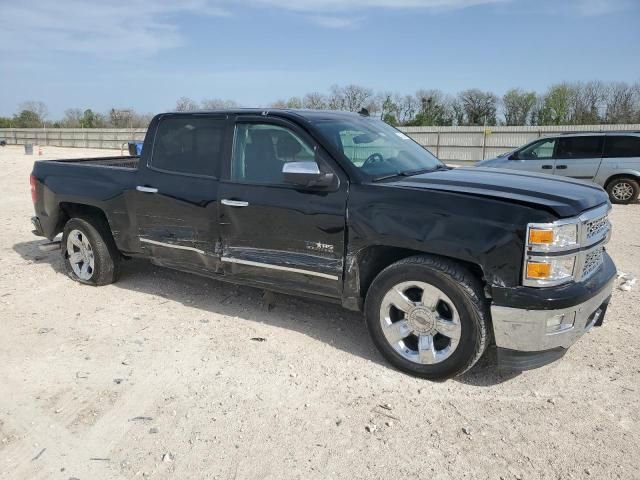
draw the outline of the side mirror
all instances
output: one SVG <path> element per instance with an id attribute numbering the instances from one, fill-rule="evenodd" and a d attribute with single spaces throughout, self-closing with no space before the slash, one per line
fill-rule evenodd
<path id="1" fill-rule="evenodd" d="M 284 164 L 282 171 L 285 183 L 293 184 L 302 187 L 309 188 L 328 187 L 334 184 L 335 178 L 334 173 L 324 173 L 320 171 L 318 164 L 314 161 L 302 161 L 298 162 L 289 162 Z"/>
<path id="2" fill-rule="evenodd" d="M 511 154 L 508 158 L 510 160 L 517 160 L 519 159 L 518 154 L 519 153 L 515 152 Z"/>

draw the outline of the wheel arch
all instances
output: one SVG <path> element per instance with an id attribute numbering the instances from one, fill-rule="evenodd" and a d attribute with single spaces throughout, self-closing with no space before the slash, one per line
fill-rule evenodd
<path id="1" fill-rule="evenodd" d="M 486 291 L 487 282 L 481 265 L 457 258 L 414 249 L 393 246 L 379 245 L 371 245 L 361 249 L 354 254 L 348 256 L 345 271 L 345 283 L 343 305 L 347 308 L 354 310 L 362 310 L 363 304 L 370 287 L 374 280 L 380 272 L 397 261 L 413 256 L 428 255 L 453 261 L 468 269 L 482 284 Z"/>
<path id="2" fill-rule="evenodd" d="M 616 173 L 608 177 L 604 184 L 605 190 L 614 180 L 624 178 L 630 178 L 636 182 L 640 183 L 640 172 L 627 171 L 629 172 Z"/>
<path id="3" fill-rule="evenodd" d="M 60 216 L 58 222 L 57 230 L 61 232 L 65 225 L 70 219 L 75 217 L 86 218 L 94 218 L 103 222 L 109 227 L 109 221 L 104 211 L 100 208 L 92 205 L 69 202 L 62 202 L 59 204 L 60 212 Z"/>

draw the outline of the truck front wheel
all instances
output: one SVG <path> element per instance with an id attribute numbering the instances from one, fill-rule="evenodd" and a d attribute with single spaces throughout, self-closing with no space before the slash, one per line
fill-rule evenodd
<path id="1" fill-rule="evenodd" d="M 385 358 L 398 369 L 407 373 L 432 380 L 442 380 L 462 374 L 473 366 L 484 352 L 488 339 L 488 307 L 484 298 L 482 284 L 465 267 L 447 259 L 428 255 L 411 257 L 398 261 L 385 269 L 376 277 L 367 294 L 365 305 L 367 326 L 374 343 Z"/>
<path id="2" fill-rule="evenodd" d="M 72 218 L 65 224 L 61 245 L 62 254 L 65 270 L 69 277 L 81 283 L 96 286 L 106 285 L 112 283 L 116 280 L 118 272 L 119 255 L 107 228 L 101 221 L 90 218 Z"/>

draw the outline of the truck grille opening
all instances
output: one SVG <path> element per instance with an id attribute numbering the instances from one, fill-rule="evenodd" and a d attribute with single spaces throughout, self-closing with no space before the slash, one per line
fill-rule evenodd
<path id="1" fill-rule="evenodd" d="M 581 277 L 582 281 L 587 278 L 593 274 L 603 263 L 604 259 L 604 247 L 601 246 L 586 254 L 584 260 Z"/>
<path id="2" fill-rule="evenodd" d="M 584 226 L 584 230 L 586 234 L 586 239 L 590 240 L 601 235 L 609 230 L 610 225 L 609 223 L 608 216 L 604 214 L 604 216 L 585 222 Z"/>

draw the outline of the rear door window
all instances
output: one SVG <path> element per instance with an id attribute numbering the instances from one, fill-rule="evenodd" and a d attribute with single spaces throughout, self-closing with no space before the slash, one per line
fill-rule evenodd
<path id="1" fill-rule="evenodd" d="M 607 136 L 605 144 L 605 157 L 640 157 L 640 137 L 628 135 L 626 136 Z"/>
<path id="2" fill-rule="evenodd" d="M 185 174 L 212 177 L 216 177 L 224 143 L 225 119 L 221 117 L 174 116 L 161 119 L 156 133 L 151 162 L 151 167 L 159 170 Z"/>
<path id="3" fill-rule="evenodd" d="M 558 139 L 558 144 L 556 152 L 556 158 L 563 159 L 592 158 L 599 158 L 602 156 L 603 146 L 603 136 L 577 136 L 575 137 L 562 137 Z"/>

